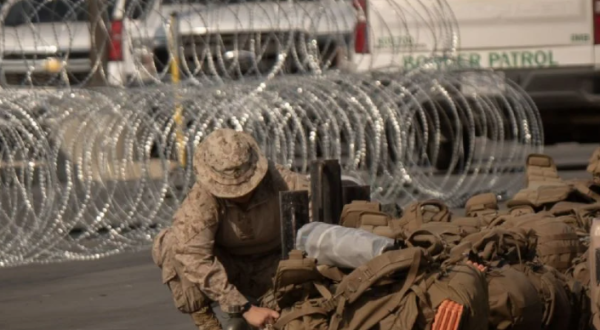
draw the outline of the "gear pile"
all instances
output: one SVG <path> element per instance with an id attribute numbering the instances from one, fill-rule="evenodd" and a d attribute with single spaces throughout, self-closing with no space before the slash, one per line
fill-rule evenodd
<path id="1" fill-rule="evenodd" d="M 590 159 L 588 171 L 594 175 L 591 179 L 561 180 L 552 158 L 542 154 L 531 154 L 527 159 L 526 187 L 509 200 L 505 208 L 500 208 L 495 193 L 478 194 L 468 200 L 464 215 L 453 214 L 443 202 L 433 199 L 415 202 L 406 207 L 400 219 L 378 210 L 378 202 L 354 201 L 345 205 L 338 224 L 311 223 L 299 229 L 298 240 L 306 240 L 281 261 L 273 282 L 275 287 L 262 298 L 262 305 L 282 313 L 274 328 L 290 330 L 310 328 L 333 330 L 342 329 L 426 329 L 442 330 L 489 329 L 589 329 L 600 324 L 598 303 L 590 277 L 593 265 L 587 261 L 592 220 L 600 214 L 600 147 Z M 309 239 L 304 238 L 309 227 L 329 226 L 328 233 L 356 228 L 364 240 L 369 231 L 373 242 L 388 239 L 392 244 L 361 265 L 351 268 L 333 262 L 331 256 L 345 253 L 341 242 L 322 237 L 315 239 L 321 247 L 317 260 Z"/>

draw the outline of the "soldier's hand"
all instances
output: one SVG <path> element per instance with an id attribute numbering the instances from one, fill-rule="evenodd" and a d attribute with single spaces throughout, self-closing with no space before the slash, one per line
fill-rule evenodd
<path id="1" fill-rule="evenodd" d="M 271 309 L 252 306 L 247 312 L 243 314 L 244 319 L 252 326 L 256 328 L 263 328 L 266 324 L 271 323 L 279 317 L 279 313 Z"/>

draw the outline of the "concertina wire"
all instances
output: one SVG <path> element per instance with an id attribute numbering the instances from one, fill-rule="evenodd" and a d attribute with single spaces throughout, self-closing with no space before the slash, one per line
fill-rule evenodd
<path id="1" fill-rule="evenodd" d="M 251 11 L 273 26 L 267 36 L 279 55 L 264 69 L 246 75 L 235 62 L 227 64 L 219 53 L 207 56 L 212 47 L 192 46 L 194 55 L 181 62 L 181 82 L 169 82 L 171 54 L 166 59 L 154 53 L 150 62 L 143 56 L 134 58 L 135 75 L 121 87 L 86 87 L 95 72 L 106 78 L 109 73 L 99 63 L 86 75 L 75 76 L 65 70 L 52 75 L 28 71 L 18 79 L 5 79 L 0 96 L 0 183 L 2 187 L 0 225 L 0 266 L 96 259 L 122 252 L 147 248 L 155 234 L 170 223 L 171 218 L 194 181 L 192 161 L 195 146 L 213 130 L 226 127 L 245 131 L 253 135 L 269 159 L 306 174 L 313 159 L 339 159 L 345 176 L 372 187 L 372 199 L 404 205 L 418 198 L 436 198 L 458 208 L 473 194 L 490 190 L 510 196 L 521 185 L 524 160 L 529 153 L 542 151 L 543 133 L 537 108 L 524 91 L 508 79 L 500 88 L 497 72 L 478 69 L 470 81 L 450 66 L 439 67 L 435 54 L 411 71 L 398 66 L 400 47 L 395 47 L 386 68 L 357 72 L 333 70 L 331 58 L 325 58 L 313 47 L 319 25 L 333 31 L 347 25 L 332 12 L 300 2 L 296 9 L 307 22 L 303 33 L 278 33 L 290 22 L 280 15 L 268 17 L 266 6 L 286 6 L 285 2 L 256 2 Z M 56 1 L 24 0 L 20 27 L 3 27 L 3 63 L 16 58 L 30 64 L 29 50 L 14 51 L 15 44 L 21 45 L 28 36 L 43 43 L 75 43 L 82 29 L 77 29 L 77 15 L 86 10 L 85 1 Z M 458 48 L 457 24 L 448 5 L 442 1 L 385 0 L 394 13 L 373 13 L 368 17 L 378 17 L 378 34 L 393 36 L 400 32 L 435 42 L 433 48 L 451 60 Z M 178 25 L 192 24 L 191 16 L 216 26 L 214 38 L 224 38 L 217 15 L 201 8 L 218 5 L 210 1 L 178 18 Z M 35 20 L 52 11 L 56 2 L 66 7 L 67 14 L 41 30 Z M 262 67 L 267 47 L 255 50 L 250 67 Z M 253 23 L 237 24 L 236 36 L 252 30 Z M 58 54 L 64 63 L 78 53 L 74 50 Z M 161 21 L 169 28 L 168 13 L 160 12 Z M 234 44 L 242 48 L 247 40 L 234 38 Z M 203 69 L 191 68 L 190 63 L 206 63 Z M 339 45 L 341 32 L 330 35 Z M 293 74 L 286 71 L 291 62 L 296 69 Z M 139 22 L 139 31 L 149 31 Z M 234 7 L 221 5 L 223 11 Z M 405 54 L 416 49 L 402 49 Z"/>

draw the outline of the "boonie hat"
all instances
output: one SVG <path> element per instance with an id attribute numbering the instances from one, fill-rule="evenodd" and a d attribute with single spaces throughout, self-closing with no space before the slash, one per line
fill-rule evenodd
<path id="1" fill-rule="evenodd" d="M 211 133 L 198 147 L 194 156 L 194 166 L 198 181 L 214 196 L 222 198 L 235 198 L 243 196 L 249 193 L 257 187 L 264 177 L 268 168 L 268 161 L 262 153 L 255 140 L 249 134 L 229 129 L 220 129 Z"/>

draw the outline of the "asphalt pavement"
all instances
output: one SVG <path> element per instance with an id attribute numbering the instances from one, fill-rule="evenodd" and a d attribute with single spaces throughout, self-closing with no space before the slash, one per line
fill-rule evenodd
<path id="1" fill-rule="evenodd" d="M 0 270 L 0 329 L 5 330 L 164 330 L 191 330 L 195 328 L 189 317 L 176 311 L 167 288 L 161 284 L 160 272 L 152 262 L 150 250 L 134 253 L 124 254 L 93 261 L 68 262 L 57 264 L 25 266 Z"/>
<path id="2" fill-rule="evenodd" d="M 0 330 L 183 330 L 191 330 L 196 329 L 188 316 L 179 313 L 174 306 L 167 288 L 162 285 L 158 268 L 153 264 L 149 249 L 140 252 L 124 254 L 93 261 L 68 262 L 45 265 L 34 265 L 0 269 Z M 564 145 L 546 149 L 547 153 L 555 157 L 559 166 L 572 169 L 560 173 L 564 178 L 585 177 L 590 175 L 582 170 L 595 146 Z"/>

